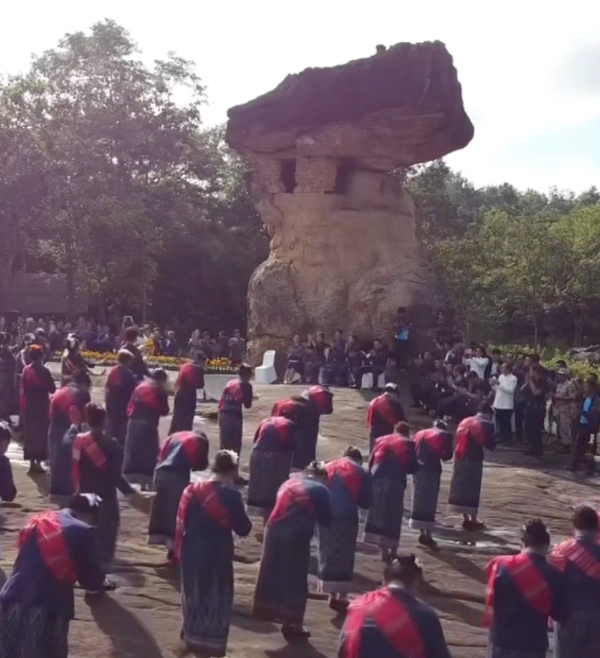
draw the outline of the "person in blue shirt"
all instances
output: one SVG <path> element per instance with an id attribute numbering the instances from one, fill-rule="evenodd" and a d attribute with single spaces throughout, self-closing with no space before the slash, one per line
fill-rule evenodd
<path id="1" fill-rule="evenodd" d="M 572 455 L 571 463 L 569 470 L 576 472 L 578 469 L 586 454 L 591 437 L 595 437 L 598 431 L 600 423 L 600 399 L 597 394 L 597 382 L 591 378 L 586 382 L 585 391 L 585 396 L 579 422 L 579 428 L 576 441 Z M 593 471 L 593 462 L 590 462 L 590 466 Z"/>
<path id="2" fill-rule="evenodd" d="M 77 582 L 91 595 L 102 590 L 104 576 L 97 554 L 97 544 L 93 525 L 99 502 L 96 496 L 83 494 L 73 497 L 66 509 L 39 513 L 29 518 L 19 535 L 17 556 L 11 574 L 0 591 L 0 658 L 67 658 L 69 625 L 74 616 L 74 587 Z"/>
<path id="3" fill-rule="evenodd" d="M 8 424 L 4 421 L 0 421 L 0 500 L 7 502 L 11 502 L 15 499 L 17 492 L 14 482 L 10 460 L 5 456 L 11 440 L 11 433 Z"/>

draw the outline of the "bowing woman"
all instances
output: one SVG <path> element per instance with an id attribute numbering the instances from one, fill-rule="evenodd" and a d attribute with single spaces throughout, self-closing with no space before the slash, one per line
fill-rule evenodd
<path id="1" fill-rule="evenodd" d="M 178 508 L 175 547 L 175 553 L 180 563 L 181 579 L 181 604 L 183 619 L 181 637 L 189 651 L 201 656 L 223 657 L 226 652 L 234 590 L 233 558 L 234 552 L 233 533 L 243 537 L 250 533 L 252 525 L 246 514 L 241 494 L 234 485 L 238 472 L 238 456 L 234 451 L 221 450 L 216 453 L 212 468 L 213 474 L 211 480 L 190 484 L 184 491 Z"/>
<path id="2" fill-rule="evenodd" d="M 546 555 L 550 546 L 550 537 L 544 524 L 538 519 L 527 522 L 522 537 L 522 551 L 519 555 L 501 556 L 493 559 L 487 567 L 488 579 L 484 625 L 489 627 L 488 658 L 545 658 L 548 647 L 548 623 L 549 617 L 560 623 L 568 617 L 568 611 L 564 578 L 558 570 L 547 562 Z"/>
<path id="3" fill-rule="evenodd" d="M 477 531 L 486 526 L 477 519 L 480 501 L 484 455 L 484 449 L 495 450 L 495 427 L 493 421 L 493 408 L 487 403 L 482 403 L 476 416 L 464 419 L 459 425 L 456 431 L 453 472 L 450 486 L 449 505 L 452 510 L 463 515 L 463 528 L 468 531 Z"/>
<path id="4" fill-rule="evenodd" d="M 408 438 L 410 429 L 407 422 L 399 422 L 394 429 L 396 433 L 379 438 L 370 457 L 369 468 L 372 478 L 373 500 L 366 519 L 364 542 L 380 546 L 382 561 L 387 561 L 396 552 L 400 539 L 404 507 L 404 499 L 408 475 L 416 473 L 418 466 L 414 442 Z"/>
<path id="5" fill-rule="evenodd" d="M 329 607 L 337 612 L 344 612 L 348 605 L 348 593 L 352 590 L 356 547 L 359 525 L 358 507 L 365 510 L 370 507 L 372 495 L 371 476 L 362 466 L 363 459 L 359 449 L 350 446 L 341 458 L 328 463 L 325 467 L 327 478 L 326 483 L 331 495 L 332 521 L 328 526 L 318 525 L 319 550 L 318 555 L 318 574 L 321 590 L 329 595 Z"/>
<path id="6" fill-rule="evenodd" d="M 96 494 L 101 501 L 99 506 L 96 527 L 100 561 L 105 573 L 111 570 L 115 553 L 120 520 L 119 504 L 117 494 L 117 489 L 134 504 L 144 498 L 143 494 L 134 490 L 120 473 L 120 450 L 117 441 L 105 435 L 106 413 L 103 407 L 90 403 L 85 408 L 85 420 L 89 428 L 88 432 L 77 434 L 73 442 L 72 451 L 72 480 L 75 493 Z"/>
<path id="7" fill-rule="evenodd" d="M 598 515 L 594 509 L 583 504 L 575 509 L 572 520 L 575 536 L 555 547 L 549 561 L 564 574 L 567 600 L 570 608 L 570 617 L 556 626 L 556 636 L 557 646 L 554 653 L 562 658 L 597 658 L 600 654 L 600 542 L 598 537 L 599 525 Z"/>
<path id="8" fill-rule="evenodd" d="M 372 451 L 376 440 L 380 437 L 393 433 L 395 425 L 399 422 L 406 421 L 406 416 L 403 408 L 400 402 L 399 390 L 397 385 L 393 383 L 389 383 L 385 385 L 383 394 L 379 395 L 371 401 L 368 408 L 367 425 L 369 432 L 369 445 L 370 451 Z"/>
<path id="9" fill-rule="evenodd" d="M 239 368 L 239 374 L 237 378 L 228 382 L 225 387 L 218 405 L 218 412 L 220 443 L 220 448 L 234 451 L 239 455 L 241 451 L 243 431 L 243 418 L 242 407 L 248 409 L 252 408 L 253 394 L 253 388 L 249 381 L 252 375 L 252 368 L 248 365 L 242 364 Z"/>
<path id="10" fill-rule="evenodd" d="M 437 548 L 436 544 L 431 533 L 435 526 L 435 522 L 442 470 L 441 461 L 448 461 L 452 458 L 453 444 L 453 437 L 444 421 L 435 420 L 432 428 L 420 431 L 414 437 L 417 458 L 419 463 L 419 468 L 413 476 L 413 494 L 410 527 L 420 530 L 419 543 L 430 548 Z"/>
<path id="11" fill-rule="evenodd" d="M 45 473 L 41 462 L 48 458 L 48 436 L 50 405 L 50 397 L 56 390 L 53 378 L 47 367 L 43 365 L 43 349 L 38 345 L 31 345 L 29 349 L 29 358 L 31 362 L 23 368 L 20 386 L 20 408 L 23 427 L 23 443 L 24 459 L 30 462 L 29 473 Z"/>
<path id="12" fill-rule="evenodd" d="M 173 408 L 173 414 L 169 435 L 178 432 L 193 430 L 193 422 L 196 409 L 197 395 L 197 389 L 203 389 L 205 385 L 204 378 L 203 357 L 201 353 L 197 353 L 194 362 L 187 362 L 181 365 L 179 370 L 175 388 L 175 392 Z"/>
<path id="13" fill-rule="evenodd" d="M 255 434 L 253 447 L 251 452 L 249 464 L 249 479 L 247 500 L 248 510 L 255 513 L 266 520 L 274 506 L 279 488 L 289 477 L 297 430 L 294 409 L 283 410 L 284 415 L 272 417 L 262 421 L 259 425 Z"/>
<path id="14" fill-rule="evenodd" d="M 384 587 L 356 598 L 350 605 L 341 634 L 338 654 L 339 658 L 405 658 L 409 656 L 421 658 L 451 658 L 440 622 L 435 612 L 415 597 L 414 592 L 422 579 L 422 571 L 413 554 L 394 556 L 386 566 L 384 572 Z"/>
<path id="15" fill-rule="evenodd" d="M 62 387 L 52 396 L 50 404 L 50 422 L 48 434 L 49 456 L 50 465 L 49 488 L 50 499 L 54 502 L 59 502 L 70 497 L 74 491 L 72 480 L 72 462 L 71 451 L 74 434 L 68 430 L 76 426 L 80 426 L 83 421 L 85 407 L 90 401 L 91 380 L 88 374 L 84 372 L 79 372 L 74 375 L 69 383 Z"/>
<path id="16" fill-rule="evenodd" d="M 161 417 L 169 414 L 168 396 L 166 391 L 167 373 L 161 368 L 154 370 L 151 380 L 144 380 L 137 386 L 132 395 L 128 407 L 128 424 L 124 450 L 123 473 L 130 483 L 139 484 L 143 489 L 150 488 L 159 452 L 159 422 Z"/>
<path id="17" fill-rule="evenodd" d="M 312 462 L 301 477 L 290 478 L 280 487 L 274 508 L 267 520 L 259 572 L 254 595 L 253 615 L 264 620 L 282 623 L 282 633 L 287 640 L 306 638 L 311 635 L 303 624 L 308 594 L 308 577 L 310 558 L 310 547 L 316 524 L 327 526 L 332 519 L 329 489 L 325 486 L 326 471 L 319 463 Z"/>
<path id="18" fill-rule="evenodd" d="M 42 512 L 31 517 L 20 532 L 18 540 L 18 553 L 11 574 L 0 591 L 0 658 L 68 658 L 68 626 L 74 617 L 74 586 L 78 581 L 89 594 L 101 590 L 104 576 L 97 554 L 94 524 L 99 503 L 95 496 L 78 495 L 73 497 L 65 510 Z"/>
<path id="19" fill-rule="evenodd" d="M 116 439 L 121 447 L 124 445 L 127 431 L 127 410 L 129 402 L 138 382 L 131 368 L 133 361 L 133 354 L 125 349 L 120 349 L 117 355 L 117 364 L 109 371 L 105 386 L 105 404 L 107 416 L 107 431 L 109 436 Z"/>
<path id="20" fill-rule="evenodd" d="M 192 471 L 204 471 L 208 466 L 209 442 L 207 437 L 203 432 L 182 431 L 170 435 L 161 447 L 156 468 L 154 474 L 154 488 L 156 495 L 153 501 L 149 522 L 148 545 L 164 545 L 168 551 L 167 557 L 170 561 L 174 556 L 173 551 L 174 547 L 177 512 L 182 494 L 189 484 Z"/>
<path id="21" fill-rule="evenodd" d="M 316 450 L 321 416 L 333 414 L 333 394 L 327 387 L 316 385 L 310 387 L 303 392 L 302 396 L 306 401 L 302 421 L 298 429 L 298 437 L 292 461 L 292 469 L 303 470 L 316 459 Z"/>

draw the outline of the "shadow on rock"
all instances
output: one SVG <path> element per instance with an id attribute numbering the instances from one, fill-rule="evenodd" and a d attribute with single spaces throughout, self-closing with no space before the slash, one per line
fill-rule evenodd
<path id="1" fill-rule="evenodd" d="M 477 628 L 481 628 L 483 615 L 480 611 L 474 609 L 455 598 L 451 598 L 439 589 L 428 583 L 422 585 L 421 591 L 422 599 L 434 608 L 441 612 L 460 620 L 466 625 Z"/>
<path id="2" fill-rule="evenodd" d="M 141 587 L 145 585 L 146 581 L 146 577 L 143 571 L 136 565 L 124 560 L 117 558 L 114 562 L 112 573 L 119 578 L 127 582 L 128 585 L 136 587 Z"/>
<path id="3" fill-rule="evenodd" d="M 235 626 L 240 629 L 247 630 L 254 633 L 272 634 L 280 631 L 277 625 L 271 622 L 263 621 L 253 617 L 250 607 L 238 606 L 233 606 L 231 620 L 231 625 Z"/>
<path id="4" fill-rule="evenodd" d="M 448 565 L 452 569 L 457 571 L 469 578 L 474 580 L 483 585 L 487 585 L 487 575 L 484 569 L 480 568 L 470 560 L 454 553 L 442 550 L 438 552 L 430 552 L 430 556 Z"/>
<path id="5" fill-rule="evenodd" d="M 97 597 L 88 597 L 87 601 L 92 615 L 100 630 L 110 639 L 114 649 L 114 655 L 124 658 L 128 656 L 144 656 L 144 658 L 165 658 L 159 647 L 151 634 L 139 621 L 133 614 L 114 599 L 107 595 L 101 595 Z"/>
<path id="6" fill-rule="evenodd" d="M 269 658 L 328 658 L 327 656 L 319 651 L 309 642 L 300 641 L 296 643 L 291 643 L 277 650 L 265 650 L 265 655 Z"/>
<path id="7" fill-rule="evenodd" d="M 178 566 L 172 563 L 166 563 L 153 569 L 157 577 L 169 584 L 173 589 L 179 593 L 181 589 L 180 574 Z"/>

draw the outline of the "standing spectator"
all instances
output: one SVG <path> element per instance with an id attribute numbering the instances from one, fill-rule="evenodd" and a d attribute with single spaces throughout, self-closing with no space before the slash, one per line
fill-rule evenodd
<path id="1" fill-rule="evenodd" d="M 9 425 L 11 422 L 10 415 L 14 412 L 17 398 L 15 388 L 16 359 L 9 345 L 10 339 L 9 335 L 2 331 L 0 334 L 0 421 L 6 421 Z"/>
<path id="2" fill-rule="evenodd" d="M 597 394 L 597 383 L 594 379 L 590 378 L 586 381 L 585 392 L 585 396 L 582 407 L 579 423 L 579 429 L 570 467 L 571 471 L 576 472 L 586 453 L 590 440 L 595 444 L 600 422 L 600 399 Z"/>
<path id="3" fill-rule="evenodd" d="M 239 329 L 234 330 L 234 336 L 229 341 L 229 358 L 232 363 L 232 365 L 237 366 L 241 365 L 244 361 L 246 344 Z"/>
<path id="4" fill-rule="evenodd" d="M 525 415 L 524 419 L 525 431 L 530 447 L 524 454 L 531 456 L 541 456 L 543 453 L 543 434 L 546 411 L 546 401 L 548 390 L 544 369 L 538 365 L 533 365 L 530 370 L 529 374 L 521 391 L 525 400 Z"/>
<path id="5" fill-rule="evenodd" d="M 180 355 L 180 351 L 178 343 L 175 337 L 175 332 L 171 330 L 166 333 L 166 339 L 163 345 L 163 352 L 165 356 L 173 357 L 177 357 Z"/>
<path id="6" fill-rule="evenodd" d="M 501 373 L 498 377 L 495 387 L 495 394 L 493 406 L 501 437 L 504 444 L 510 444 L 512 441 L 512 418 L 514 407 L 514 399 L 517 386 L 517 378 L 512 372 L 512 367 L 508 362 L 501 365 Z"/>
<path id="7" fill-rule="evenodd" d="M 556 419 L 562 454 L 570 454 L 573 442 L 574 426 L 577 415 L 577 388 L 569 377 L 569 371 L 565 368 L 559 368 L 556 377 L 556 388 L 552 397 L 553 412 Z"/>

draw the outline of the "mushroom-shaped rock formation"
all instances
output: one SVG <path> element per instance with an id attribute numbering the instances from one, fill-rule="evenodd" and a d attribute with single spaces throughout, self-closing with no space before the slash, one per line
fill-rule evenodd
<path id="1" fill-rule="evenodd" d="M 266 349 L 287 346 L 292 335 L 324 331 L 329 335 L 339 328 L 366 338 L 393 336 L 392 320 L 397 307 L 412 309 L 418 335 L 433 293 L 430 272 L 417 237 L 414 205 L 394 170 L 438 158 L 468 145 L 473 136 L 473 127 L 463 107 L 461 89 L 451 57 L 442 42 L 414 44 L 400 43 L 371 57 L 330 68 L 310 69 L 287 77 L 276 89 L 250 102 L 230 109 L 226 137 L 228 145 L 247 157 L 252 167 L 251 191 L 271 238 L 271 255 L 253 274 L 248 291 L 250 348 L 255 360 Z"/>

